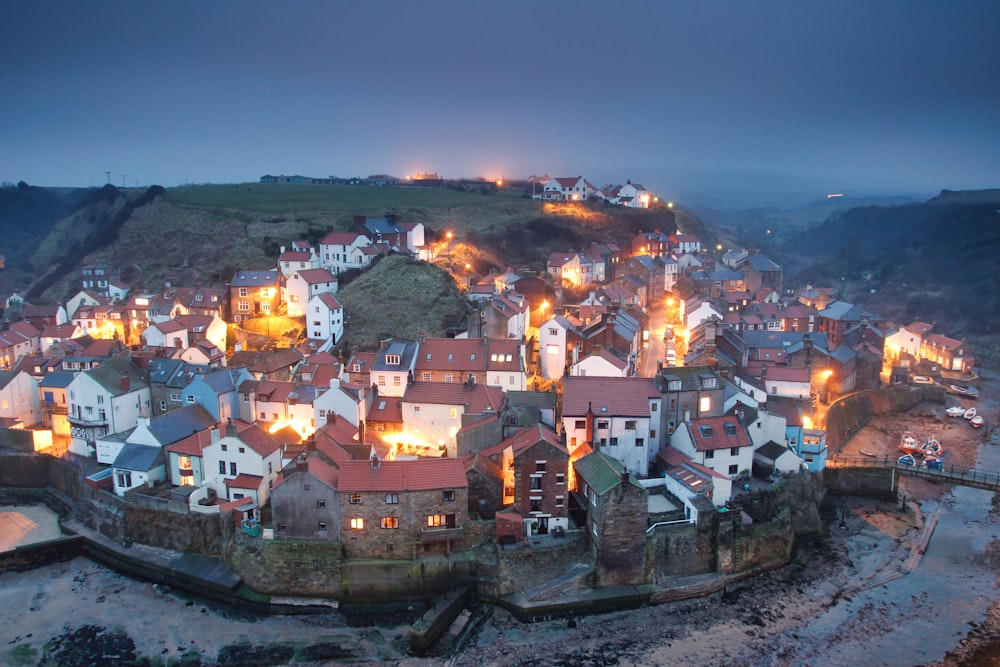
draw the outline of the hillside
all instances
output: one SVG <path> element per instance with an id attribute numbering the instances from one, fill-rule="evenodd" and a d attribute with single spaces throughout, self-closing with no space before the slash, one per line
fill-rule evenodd
<path id="1" fill-rule="evenodd" d="M 956 337 L 989 337 L 1000 332 L 1000 195 L 997 191 L 948 195 L 923 204 L 885 207 L 868 206 L 837 213 L 806 234 L 791 236 L 780 245 L 780 254 L 803 257 L 809 264 L 786 278 L 786 285 L 810 283 L 820 286 L 834 286 L 842 298 L 853 300 L 890 319 L 904 323 L 916 318 L 936 323 L 941 330 Z"/>

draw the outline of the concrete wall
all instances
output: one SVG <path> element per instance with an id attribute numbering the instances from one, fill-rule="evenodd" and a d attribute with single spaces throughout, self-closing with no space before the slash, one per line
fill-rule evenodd
<path id="1" fill-rule="evenodd" d="M 831 404 L 827 417 L 827 445 L 831 456 L 840 452 L 847 441 L 876 414 L 903 412 L 926 400 L 944 404 L 946 394 L 943 387 L 896 385 L 889 387 L 852 394 Z"/>

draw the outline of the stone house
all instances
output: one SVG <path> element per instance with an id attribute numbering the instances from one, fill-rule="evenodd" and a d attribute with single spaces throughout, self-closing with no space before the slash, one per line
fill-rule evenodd
<path id="1" fill-rule="evenodd" d="M 314 453 L 301 456 L 285 470 L 271 491 L 272 522 L 275 539 L 336 540 L 340 533 L 337 484 L 339 475 L 338 468 Z"/>
<path id="2" fill-rule="evenodd" d="M 418 555 L 449 554 L 454 544 L 462 542 L 468 509 L 468 485 L 463 462 L 459 459 L 427 459 L 407 461 L 381 461 L 375 458 L 369 461 L 348 461 L 339 464 L 338 495 L 340 538 L 348 558 L 411 559 Z"/>

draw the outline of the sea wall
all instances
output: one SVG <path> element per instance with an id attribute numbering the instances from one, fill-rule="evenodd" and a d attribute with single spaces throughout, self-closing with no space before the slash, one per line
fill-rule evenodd
<path id="1" fill-rule="evenodd" d="M 891 413 L 904 412 L 925 400 L 944 404 L 947 392 L 941 387 L 930 386 L 894 385 L 889 387 L 854 393 L 839 399 L 830 405 L 826 420 L 827 444 L 830 454 L 834 455 L 840 452 L 847 441 L 870 420 L 873 415 Z"/>

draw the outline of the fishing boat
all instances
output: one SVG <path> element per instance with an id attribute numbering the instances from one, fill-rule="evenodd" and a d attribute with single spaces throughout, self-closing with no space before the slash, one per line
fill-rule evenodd
<path id="1" fill-rule="evenodd" d="M 940 458 L 935 457 L 931 456 L 926 458 L 925 457 L 923 464 L 927 469 L 939 471 L 943 470 L 943 463 Z"/>
<path id="2" fill-rule="evenodd" d="M 916 461 L 914 457 L 910 454 L 906 454 L 898 458 L 900 459 L 896 462 L 900 465 L 909 466 L 916 466 Z"/>
<path id="3" fill-rule="evenodd" d="M 939 441 L 932 439 L 924 443 L 921 447 L 921 453 L 926 457 L 936 457 L 941 455 L 943 449 Z"/>
<path id="4" fill-rule="evenodd" d="M 918 452 L 922 445 L 910 431 L 904 431 L 899 449 L 908 455 Z"/>
<path id="5" fill-rule="evenodd" d="M 971 407 L 965 411 L 963 415 L 965 419 L 970 420 L 974 419 L 977 415 L 975 407 Z"/>
<path id="6" fill-rule="evenodd" d="M 952 406 L 954 407 L 947 408 L 946 411 L 947 416 L 955 418 L 963 416 L 965 412 L 965 408 L 958 406 Z"/>
<path id="7" fill-rule="evenodd" d="M 869 457 L 876 458 L 877 454 L 876 453 L 869 450 L 863 449 L 859 449 L 859 453 L 864 456 Z"/>
<path id="8" fill-rule="evenodd" d="M 984 424 L 984 420 L 982 416 L 976 415 L 970 420 L 970 424 L 975 428 L 981 428 Z"/>
<path id="9" fill-rule="evenodd" d="M 956 385 L 949 385 L 949 389 L 952 393 L 960 395 L 968 398 L 975 399 L 979 397 L 979 390 L 973 385 L 966 386 Z"/>

